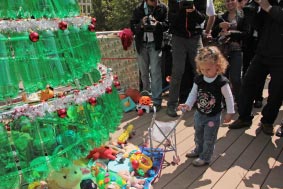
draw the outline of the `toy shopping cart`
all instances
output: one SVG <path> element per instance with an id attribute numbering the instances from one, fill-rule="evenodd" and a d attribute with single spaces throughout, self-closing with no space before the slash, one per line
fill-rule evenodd
<path id="1" fill-rule="evenodd" d="M 177 126 L 180 122 L 184 114 L 184 112 L 182 112 L 182 114 L 177 120 L 173 121 L 165 122 L 156 120 L 156 112 L 154 108 L 154 112 L 152 120 L 149 128 L 148 129 L 148 142 L 151 150 L 154 151 L 154 149 L 162 148 L 166 155 L 166 152 L 174 151 L 173 160 L 171 163 L 173 165 L 180 163 L 180 159 L 177 152 L 176 139 L 176 128 Z M 170 163 L 166 161 L 169 165 Z"/>

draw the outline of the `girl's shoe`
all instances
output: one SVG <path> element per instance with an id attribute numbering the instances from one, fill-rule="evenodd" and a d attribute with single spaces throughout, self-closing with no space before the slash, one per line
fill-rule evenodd
<path id="1" fill-rule="evenodd" d="M 199 158 L 198 158 L 194 160 L 193 159 L 192 164 L 197 167 L 204 166 L 209 164 L 209 162 L 207 162 Z"/>

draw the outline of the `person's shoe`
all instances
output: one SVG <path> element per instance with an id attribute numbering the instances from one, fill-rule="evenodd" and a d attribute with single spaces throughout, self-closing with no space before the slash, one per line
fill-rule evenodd
<path id="1" fill-rule="evenodd" d="M 283 126 L 281 126 L 277 129 L 276 134 L 276 136 L 281 137 L 283 137 Z"/>
<path id="2" fill-rule="evenodd" d="M 256 100 L 253 105 L 255 109 L 256 108 L 261 108 L 263 106 L 262 101 Z"/>
<path id="3" fill-rule="evenodd" d="M 156 108 L 156 112 L 160 111 L 162 107 L 160 106 L 162 105 L 157 104 L 159 105 L 154 105 L 150 107 L 150 112 L 154 112 L 154 106 Z"/>
<path id="4" fill-rule="evenodd" d="M 198 158 L 194 160 L 193 159 L 192 164 L 197 167 L 204 166 L 209 164 L 209 162 L 207 162 L 199 158 Z"/>
<path id="5" fill-rule="evenodd" d="M 168 116 L 173 117 L 177 117 L 178 116 L 176 111 L 175 108 L 173 108 L 167 107 L 167 108 L 166 112 Z"/>
<path id="6" fill-rule="evenodd" d="M 236 120 L 227 127 L 230 129 L 238 129 L 246 127 L 250 127 L 252 124 L 252 120 L 248 121 L 240 120 L 242 119 L 238 119 Z"/>
<path id="7" fill-rule="evenodd" d="M 267 135 L 273 136 L 274 135 L 273 126 L 272 124 L 266 124 L 262 123 L 260 124 L 263 132 Z"/>
<path id="8" fill-rule="evenodd" d="M 190 158 L 195 158 L 199 157 L 199 154 L 197 153 L 193 150 L 191 151 L 185 155 L 185 157 Z"/>

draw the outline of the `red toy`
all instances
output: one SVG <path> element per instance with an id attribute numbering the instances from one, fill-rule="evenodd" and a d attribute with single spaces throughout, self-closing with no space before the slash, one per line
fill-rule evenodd
<path id="1" fill-rule="evenodd" d="M 102 146 L 98 148 L 94 148 L 92 151 L 91 150 L 87 156 L 88 159 L 92 158 L 93 160 L 102 159 L 106 159 L 115 160 L 116 158 L 116 156 L 118 152 L 111 148 L 107 146 Z"/>

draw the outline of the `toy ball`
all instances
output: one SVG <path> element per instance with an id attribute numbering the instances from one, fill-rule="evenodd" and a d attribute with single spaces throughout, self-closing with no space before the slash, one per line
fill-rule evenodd
<path id="1" fill-rule="evenodd" d="M 140 98 L 140 92 L 138 90 L 130 88 L 128 88 L 125 92 L 125 94 L 129 97 L 136 103 L 138 103 Z"/>
<path id="2" fill-rule="evenodd" d="M 144 112 L 143 109 L 138 109 L 138 115 L 141 116 L 142 116 Z"/>
<path id="3" fill-rule="evenodd" d="M 80 188 L 83 189 L 97 189 L 98 188 L 97 185 L 98 184 L 96 184 L 90 179 L 84 179 L 86 180 L 82 180 L 80 184 Z"/>

